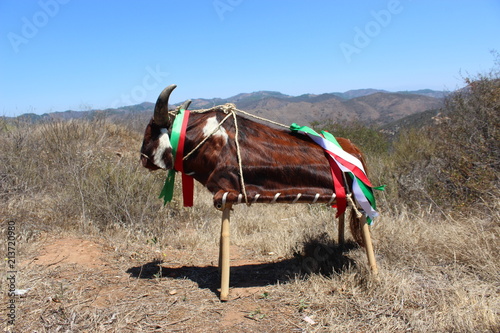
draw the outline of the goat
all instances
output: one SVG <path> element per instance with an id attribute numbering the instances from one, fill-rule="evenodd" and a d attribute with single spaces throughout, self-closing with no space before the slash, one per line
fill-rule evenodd
<path id="1" fill-rule="evenodd" d="M 151 170 L 161 169 L 182 171 L 183 175 L 189 175 L 203 185 L 212 193 L 215 207 L 223 211 L 219 264 L 221 271 L 221 287 L 220 300 L 227 300 L 229 289 L 229 217 L 231 205 L 242 202 L 244 196 L 246 203 L 319 203 L 338 204 L 346 198 L 335 191 L 332 169 L 323 149 L 308 136 L 288 130 L 277 129 L 235 114 L 231 117 L 223 111 L 223 107 L 210 109 L 203 112 L 191 112 L 185 124 L 185 130 L 182 155 L 175 152 L 171 142 L 172 128 L 175 115 L 168 111 L 168 99 L 176 85 L 171 85 L 163 90 L 156 103 L 153 116 L 146 128 L 141 149 L 141 161 L 143 166 Z M 358 243 L 365 246 L 372 272 L 376 274 L 377 269 L 366 218 L 352 213 L 350 226 L 353 235 Z M 343 150 L 355 157 L 365 166 L 365 160 L 362 153 L 350 140 L 343 138 L 336 138 Z M 343 243 L 344 216 L 343 211 L 339 211 L 339 243 Z M 339 190 L 353 191 L 349 185 Z M 182 108 L 187 109 L 188 101 Z M 186 159 L 185 153 L 189 153 Z"/>

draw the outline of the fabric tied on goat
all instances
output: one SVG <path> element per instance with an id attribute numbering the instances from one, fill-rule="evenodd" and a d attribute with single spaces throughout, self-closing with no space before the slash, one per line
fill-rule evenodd
<path id="1" fill-rule="evenodd" d="M 174 120 L 170 137 L 170 141 L 172 146 L 173 168 L 169 170 L 165 183 L 159 197 L 164 199 L 164 204 L 171 201 L 173 198 L 173 194 L 175 179 L 175 174 L 177 170 L 182 173 L 183 203 L 185 207 L 193 207 L 194 189 L 194 179 L 184 173 L 183 166 L 184 146 L 186 129 L 190 114 L 189 110 L 181 109 Z"/>
<path id="2" fill-rule="evenodd" d="M 300 126 L 294 123 L 290 126 L 290 130 L 309 136 L 312 140 L 323 148 L 327 154 L 328 159 L 331 167 L 337 199 L 337 203 L 338 215 L 344 213 L 346 208 L 345 189 L 341 186 L 344 182 L 343 177 L 339 177 L 339 171 L 346 173 L 352 182 L 352 190 L 354 198 L 363 210 L 367 217 L 367 222 L 370 226 L 374 218 L 378 216 L 375 200 L 372 189 L 383 190 L 384 186 L 377 187 L 373 187 L 367 176 L 363 166 L 360 160 L 354 156 L 344 151 L 334 136 L 330 133 L 325 131 L 321 131 L 321 135 L 312 129 L 306 126 Z"/>

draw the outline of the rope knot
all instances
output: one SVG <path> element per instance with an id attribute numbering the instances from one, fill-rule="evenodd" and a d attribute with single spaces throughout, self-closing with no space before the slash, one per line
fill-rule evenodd
<path id="1" fill-rule="evenodd" d="M 220 110 L 226 114 L 233 113 L 236 111 L 236 107 L 235 104 L 231 103 L 227 103 L 225 104 L 220 106 Z"/>

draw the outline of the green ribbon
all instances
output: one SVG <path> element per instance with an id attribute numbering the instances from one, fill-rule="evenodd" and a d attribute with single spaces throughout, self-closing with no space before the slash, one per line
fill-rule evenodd
<path id="1" fill-rule="evenodd" d="M 176 170 L 174 169 L 176 153 L 177 153 L 179 141 L 181 133 L 184 115 L 185 115 L 184 109 L 181 109 L 175 118 L 173 123 L 170 137 L 170 141 L 172 146 L 172 169 L 168 170 L 167 177 L 159 197 L 164 199 L 164 205 L 168 202 L 172 201 L 173 197 L 173 194 Z"/>
<path id="2" fill-rule="evenodd" d="M 164 205 L 168 202 L 170 202 L 173 198 L 173 193 L 175 178 L 175 170 L 171 169 L 168 172 L 167 177 L 161 192 L 159 196 L 160 199 L 164 198 Z"/>
<path id="3" fill-rule="evenodd" d="M 387 185 L 383 185 L 376 187 L 369 187 L 356 177 L 361 188 L 366 195 L 364 188 L 367 188 L 367 191 L 371 190 L 369 189 L 375 190 L 384 191 L 386 186 Z M 330 133 L 325 131 L 320 132 L 323 134 L 326 139 L 334 143 L 340 147 L 341 147 L 334 136 Z M 375 209 L 375 200 L 372 194 L 370 199 L 370 196 L 367 196 L 368 199 L 373 205 Z"/>
<path id="4" fill-rule="evenodd" d="M 326 131 L 321 131 L 321 132 L 324 137 L 324 138 L 333 143 L 337 146 L 343 149 L 334 136 L 330 133 Z"/>

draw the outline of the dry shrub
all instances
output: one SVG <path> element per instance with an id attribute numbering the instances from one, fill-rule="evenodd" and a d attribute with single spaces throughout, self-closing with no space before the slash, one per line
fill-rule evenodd
<path id="1" fill-rule="evenodd" d="M 159 180 L 160 174 L 149 173 L 140 166 L 137 152 L 140 146 L 140 134 L 127 131 L 123 128 L 103 121 L 72 120 L 53 122 L 35 125 L 18 124 L 2 132 L 2 162 L 0 173 L 3 179 L 1 197 L 7 207 L 11 207 L 7 214 L 25 222 L 34 221 L 38 224 L 56 225 L 63 228 L 83 227 L 92 225 L 100 231 L 115 225 L 143 225 L 154 222 L 159 216 L 155 213 L 161 208 L 161 202 L 156 200 L 161 184 Z"/>
<path id="2" fill-rule="evenodd" d="M 437 124 L 419 129 L 403 131 L 396 141 L 388 170 L 392 177 L 388 177 L 390 182 L 398 187 L 395 198 L 406 204 L 414 205 L 430 203 L 445 211 L 451 209 L 465 211 L 481 206 L 484 212 L 500 195 L 500 130 L 498 125 L 500 121 L 500 59 L 497 54 L 497 67 L 487 74 L 465 79 L 467 87 L 452 94 L 447 98 L 445 106 L 436 120 Z"/>
<path id="3" fill-rule="evenodd" d="M 498 72 L 485 75 L 480 75 L 476 78 L 466 79 L 468 85 L 466 89 L 456 92 L 447 101 L 444 114 L 447 118 L 439 128 L 436 136 L 441 144 L 437 143 L 437 154 L 440 163 L 439 178 L 433 182 L 432 191 L 442 201 L 448 201 L 450 197 L 455 206 L 475 204 L 482 199 L 489 200 L 498 197 L 500 186 L 500 81 L 500 62 Z"/>
<path id="4" fill-rule="evenodd" d="M 388 203 L 391 209 L 397 209 L 397 206 L 404 204 L 414 208 L 423 205 L 434 204 L 433 198 L 429 192 L 429 187 L 430 181 L 435 173 L 436 166 L 433 162 L 436 149 L 434 140 L 428 136 L 426 132 L 422 129 L 410 129 L 400 132 L 393 145 L 393 151 L 389 157 L 383 161 L 381 168 L 377 169 L 379 176 L 387 187 L 387 191 L 389 199 Z"/>

